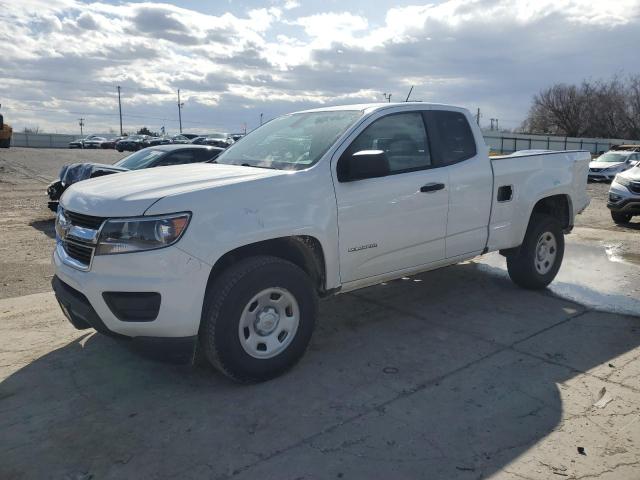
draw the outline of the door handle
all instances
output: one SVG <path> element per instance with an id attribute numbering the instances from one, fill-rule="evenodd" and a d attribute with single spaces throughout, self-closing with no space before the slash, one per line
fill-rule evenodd
<path id="1" fill-rule="evenodd" d="M 445 184 L 441 183 L 431 183 L 424 185 L 420 188 L 420 192 L 427 193 L 433 192 L 441 190 L 445 188 Z"/>

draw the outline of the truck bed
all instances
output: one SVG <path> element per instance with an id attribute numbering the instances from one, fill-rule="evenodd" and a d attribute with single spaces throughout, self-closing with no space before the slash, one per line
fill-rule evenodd
<path id="1" fill-rule="evenodd" d="M 533 207 L 539 199 L 553 195 L 568 195 L 570 200 L 570 218 L 584 210 L 590 202 L 586 190 L 588 165 L 592 155 L 586 151 L 566 151 L 534 153 L 523 155 L 507 155 L 491 157 L 491 165 L 494 177 L 494 190 L 489 227 L 487 249 L 491 251 L 516 247 L 522 242 Z"/>

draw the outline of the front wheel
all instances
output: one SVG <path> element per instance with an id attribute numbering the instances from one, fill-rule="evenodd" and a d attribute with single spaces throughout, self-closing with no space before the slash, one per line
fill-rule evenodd
<path id="1" fill-rule="evenodd" d="M 554 218 L 548 215 L 534 214 L 529 223 L 524 240 L 517 254 L 507 257 L 507 265 L 510 278 L 519 286 L 529 289 L 543 289 L 551 283 L 557 274 L 561 265 L 564 253 L 564 236 L 559 222 Z"/>
<path id="2" fill-rule="evenodd" d="M 630 222 L 632 218 L 632 214 L 617 212 L 611 211 L 611 216 L 613 220 L 616 224 L 626 224 Z"/>
<path id="3" fill-rule="evenodd" d="M 223 273 L 207 290 L 200 331 L 200 344 L 207 359 L 222 373 L 239 382 L 259 382 L 278 376 L 293 366 L 303 355 L 309 343 L 314 329 L 317 312 L 317 296 L 311 280 L 307 274 L 291 262 L 272 256 L 257 256 L 239 261 Z"/>

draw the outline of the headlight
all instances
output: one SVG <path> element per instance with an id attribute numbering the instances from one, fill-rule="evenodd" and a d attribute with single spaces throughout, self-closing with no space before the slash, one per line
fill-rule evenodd
<path id="1" fill-rule="evenodd" d="M 615 182 L 626 187 L 627 187 L 630 185 L 631 181 L 628 179 L 619 175 L 616 175 L 615 179 L 614 177 L 614 182 Z"/>
<path id="2" fill-rule="evenodd" d="M 102 227 L 95 253 L 97 255 L 103 255 L 125 253 L 163 248 L 172 245 L 178 241 L 186 229 L 190 219 L 190 212 L 152 217 L 143 217 L 107 220 Z"/>

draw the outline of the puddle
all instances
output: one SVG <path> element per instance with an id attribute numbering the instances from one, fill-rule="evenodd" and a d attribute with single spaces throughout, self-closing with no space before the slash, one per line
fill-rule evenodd
<path id="1" fill-rule="evenodd" d="M 624 250 L 621 244 L 609 244 L 604 246 L 606 254 L 610 261 L 615 262 L 627 263 L 640 266 L 640 254 L 631 252 L 624 251 Z"/>
<path id="2" fill-rule="evenodd" d="M 567 243 L 562 267 L 556 278 L 548 288 L 556 295 L 598 310 L 640 316 L 640 255 L 623 251 L 619 244 L 609 244 L 602 246 L 588 245 L 580 243 Z M 505 259 L 496 252 L 478 258 L 474 261 L 481 267 L 495 274 L 507 275 Z"/>

